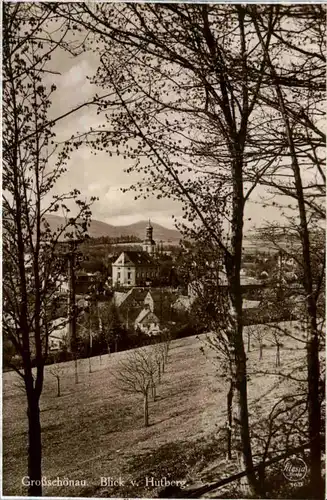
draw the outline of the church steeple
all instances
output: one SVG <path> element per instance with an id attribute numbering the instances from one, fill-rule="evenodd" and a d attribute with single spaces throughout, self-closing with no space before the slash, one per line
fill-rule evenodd
<path id="1" fill-rule="evenodd" d="M 150 218 L 148 221 L 148 224 L 146 228 L 146 240 L 153 241 L 153 226 L 151 225 Z"/>
<path id="2" fill-rule="evenodd" d="M 156 245 L 154 240 L 153 239 L 153 227 L 151 224 L 150 219 L 148 220 L 148 224 L 146 227 L 146 237 L 143 243 L 143 250 L 147 252 L 151 255 L 154 255 Z"/>

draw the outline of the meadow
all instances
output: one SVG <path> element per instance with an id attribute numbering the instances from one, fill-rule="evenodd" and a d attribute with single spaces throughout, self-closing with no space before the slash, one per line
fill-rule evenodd
<path id="1" fill-rule="evenodd" d="M 49 479 L 59 478 L 86 482 L 77 486 L 45 486 L 42 494 L 50 496 L 78 496 L 87 497 L 130 496 L 155 497 L 161 487 L 156 480 L 183 480 L 187 487 L 199 486 L 234 472 L 235 468 L 226 461 L 223 440 L 223 430 L 226 419 L 226 384 L 218 364 L 213 362 L 215 355 L 213 351 L 205 349 L 205 355 L 200 351 L 205 339 L 204 335 L 171 341 L 168 363 L 157 393 L 157 399 L 149 404 L 150 426 L 143 428 L 143 395 L 122 393 L 115 383 L 114 373 L 118 362 L 127 355 L 127 351 L 91 358 L 92 374 L 87 359 L 78 361 L 79 384 L 74 383 L 74 362 L 62 363 L 61 396 L 57 397 L 57 383 L 48 365 L 45 369 L 45 380 L 41 403 L 41 414 L 43 449 L 43 476 Z M 3 495 L 27 495 L 27 488 L 22 485 L 22 478 L 27 475 L 27 433 L 26 398 L 18 375 L 13 372 L 3 373 Z M 253 422 L 266 413 L 278 396 L 290 390 L 292 382 L 276 375 L 280 370 L 288 371 L 300 364 L 305 365 L 304 343 L 288 338 L 281 350 L 281 368 L 275 368 L 276 349 L 269 340 L 265 345 L 263 359 L 259 362 L 258 347 L 253 339 L 248 357 L 249 389 L 249 414 Z M 117 485 L 105 485 L 102 479 L 110 477 L 121 483 Z"/>

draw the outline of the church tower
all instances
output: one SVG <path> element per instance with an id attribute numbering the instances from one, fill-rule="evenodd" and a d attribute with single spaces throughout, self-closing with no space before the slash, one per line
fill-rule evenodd
<path id="1" fill-rule="evenodd" d="M 149 218 L 148 224 L 146 228 L 146 237 L 143 243 L 143 250 L 153 256 L 155 252 L 156 245 L 153 239 L 153 228 Z"/>

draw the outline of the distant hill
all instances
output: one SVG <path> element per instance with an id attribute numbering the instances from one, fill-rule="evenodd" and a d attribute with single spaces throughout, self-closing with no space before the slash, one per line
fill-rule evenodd
<path id="1" fill-rule="evenodd" d="M 115 226 L 96 220 L 92 220 L 89 230 L 89 236 L 95 238 L 103 236 L 114 238 L 122 236 L 135 236 L 143 240 L 145 237 L 145 232 L 148 221 L 146 220 L 140 221 L 133 224 L 121 226 Z M 151 221 L 153 228 L 153 237 L 156 242 L 162 241 L 168 243 L 177 244 L 181 238 L 181 234 L 176 230 L 167 228 Z M 47 220 L 52 230 L 55 230 L 64 221 L 63 217 L 52 214 L 47 215 Z"/>

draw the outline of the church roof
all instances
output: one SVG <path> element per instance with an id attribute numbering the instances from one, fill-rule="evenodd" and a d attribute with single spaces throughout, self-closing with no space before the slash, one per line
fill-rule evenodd
<path id="1" fill-rule="evenodd" d="M 151 257 L 147 252 L 143 251 L 128 251 L 126 252 L 130 260 L 136 265 L 154 265 L 153 259 Z"/>
<path id="2" fill-rule="evenodd" d="M 144 251 L 129 250 L 127 251 L 123 251 L 118 258 L 114 263 L 115 264 L 120 265 L 124 265 L 133 264 L 136 266 L 153 266 L 155 265 L 153 260 L 150 255 L 146 252 Z"/>

